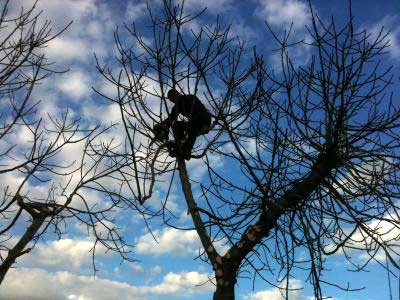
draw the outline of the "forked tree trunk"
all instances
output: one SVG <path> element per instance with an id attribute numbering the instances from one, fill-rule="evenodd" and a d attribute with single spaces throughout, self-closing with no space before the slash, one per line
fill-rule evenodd
<path id="1" fill-rule="evenodd" d="M 27 244 L 32 241 L 42 225 L 44 223 L 45 217 L 44 215 L 40 215 L 33 218 L 31 225 L 27 229 L 24 234 L 12 249 L 10 249 L 6 257 L 0 266 L 0 285 L 4 279 L 4 278 L 8 271 L 15 262 L 18 257 L 30 251 L 31 250 L 26 248 Z"/>
<path id="2" fill-rule="evenodd" d="M 224 285 L 217 284 L 217 287 L 215 292 L 214 293 L 213 300 L 235 300 L 235 292 L 234 294 L 235 284 L 233 283 L 224 284 Z"/>
<path id="3" fill-rule="evenodd" d="M 236 279 L 237 273 L 237 268 L 238 264 L 235 264 L 234 261 L 224 258 L 222 260 L 222 264 L 217 264 L 217 269 L 215 270 L 216 280 L 216 285 L 217 283 L 216 289 L 214 293 L 213 300 L 235 300 L 235 285 L 237 281 Z"/>

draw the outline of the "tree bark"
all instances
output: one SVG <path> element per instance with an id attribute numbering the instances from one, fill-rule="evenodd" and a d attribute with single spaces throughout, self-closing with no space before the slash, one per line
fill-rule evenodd
<path id="1" fill-rule="evenodd" d="M 28 252 L 32 249 L 25 249 L 29 242 L 33 240 L 37 232 L 38 232 L 46 217 L 45 215 L 39 215 L 34 217 L 31 224 L 27 229 L 24 234 L 13 248 L 9 250 L 7 256 L 3 262 L 0 267 L 0 286 L 3 281 L 5 276 L 10 268 L 15 262 L 18 257 Z"/>
<path id="2" fill-rule="evenodd" d="M 279 200 L 266 211 L 261 214 L 259 220 L 248 228 L 239 241 L 231 247 L 227 253 L 221 257 L 212 245 L 211 241 L 197 208 L 196 202 L 192 194 L 191 187 L 184 160 L 178 157 L 178 167 L 182 188 L 188 207 L 190 213 L 203 246 L 213 266 L 215 272 L 216 284 L 216 290 L 213 296 L 213 300 L 235 300 L 235 295 L 234 291 L 238 269 L 241 263 L 252 249 L 264 238 L 269 236 L 270 230 L 275 227 L 280 216 L 284 214 L 288 209 L 292 209 L 301 203 L 307 200 L 310 195 L 330 173 L 332 169 L 336 168 L 339 162 L 336 158 L 336 147 L 329 147 L 327 153 L 321 153 L 308 175 L 293 184 Z"/>
<path id="3" fill-rule="evenodd" d="M 216 273 L 217 287 L 212 300 L 235 300 L 234 290 L 238 267 L 252 249 L 264 238 L 269 236 L 270 230 L 274 228 L 280 216 L 285 213 L 286 209 L 294 207 L 307 199 L 312 192 L 313 192 L 338 164 L 337 159 L 326 159 L 333 156 L 331 153 L 320 155 L 320 157 L 313 167 L 309 175 L 302 180 L 294 184 L 275 205 L 270 207 L 268 211 L 262 214 L 257 222 L 248 229 L 239 242 L 232 246 L 225 256 L 222 259 L 222 263 L 216 267 L 221 270 L 221 276 L 219 276 L 217 268 Z"/>
<path id="4" fill-rule="evenodd" d="M 225 281 L 223 284 L 224 285 L 221 285 L 217 283 L 217 287 L 215 293 L 214 291 L 213 300 L 235 300 L 235 292 L 234 294 L 235 284 L 233 283 L 229 283 L 229 281 L 227 285 Z"/>

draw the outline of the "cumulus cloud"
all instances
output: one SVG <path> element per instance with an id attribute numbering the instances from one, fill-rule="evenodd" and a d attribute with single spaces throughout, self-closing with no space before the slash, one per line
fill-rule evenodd
<path id="1" fill-rule="evenodd" d="M 19 300 L 27 299 L 36 300 L 63 300 L 67 299 L 94 300 L 124 299 L 131 300 L 145 300 L 150 298 L 146 297 L 145 292 L 139 288 L 122 282 L 113 281 L 105 279 L 94 279 L 93 276 L 79 276 L 67 271 L 51 273 L 41 269 L 35 269 L 22 268 L 20 269 L 11 269 L 4 281 L 0 289 L 0 299 Z"/>
<path id="2" fill-rule="evenodd" d="M 389 41 L 390 45 L 389 51 L 394 58 L 399 59 L 400 59 L 400 26 L 396 27 L 390 32 L 388 39 L 389 37 Z"/>
<path id="3" fill-rule="evenodd" d="M 252 27 L 246 25 L 244 21 L 245 20 L 236 19 L 235 22 L 230 25 L 229 37 L 231 38 L 235 38 L 237 37 L 242 40 L 246 42 L 250 42 L 252 43 L 257 42 L 257 38 L 259 35 L 259 33 L 255 31 Z"/>
<path id="4" fill-rule="evenodd" d="M 289 283 L 289 288 L 288 293 L 290 297 L 286 298 L 286 289 L 285 291 L 286 284 L 285 280 L 279 287 L 275 287 L 271 289 L 255 292 L 245 296 L 245 300 L 283 300 L 287 299 L 296 300 L 307 300 L 303 293 L 303 288 L 300 280 L 292 279 Z"/>
<path id="5" fill-rule="evenodd" d="M 43 11 L 39 20 L 38 28 L 46 19 L 51 21 L 53 35 L 63 29 L 69 22 L 73 21 L 72 25 L 59 36 L 55 39 L 50 41 L 43 50 L 50 62 L 56 62 L 58 70 L 68 69 L 72 64 L 79 64 L 94 65 L 93 53 L 96 53 L 100 58 L 104 58 L 113 51 L 113 36 L 113 32 L 116 26 L 115 20 L 112 16 L 114 12 L 106 1 L 86 0 L 42 0 L 38 2 L 36 12 Z M 68 95 L 71 95 L 74 99 L 79 99 L 90 91 L 90 87 L 93 85 L 92 80 L 87 73 L 80 72 L 68 72 L 56 86 Z M 16 0 L 10 2 L 10 15 L 16 15 L 20 10 L 22 6 L 26 9 L 30 8 L 36 1 L 32 0 Z"/>
<path id="6" fill-rule="evenodd" d="M 156 237 L 156 241 L 150 233 L 143 235 L 136 240 L 136 252 L 143 254 L 151 254 L 157 256 L 164 254 L 172 254 L 180 256 L 191 255 L 197 255 L 202 246 L 195 230 L 180 230 L 173 228 L 167 228 L 162 230 L 156 230 L 151 233 Z M 228 249 L 226 241 L 222 239 L 213 243 L 219 253 L 224 254 Z"/>
<path id="7" fill-rule="evenodd" d="M 71 71 L 65 74 L 63 77 L 59 79 L 57 86 L 68 98 L 72 100 L 77 101 L 84 97 L 88 96 L 91 90 L 90 77 L 85 72 L 81 70 Z"/>
<path id="8" fill-rule="evenodd" d="M 8 187 L 10 193 L 15 193 L 22 183 L 23 183 L 25 176 L 21 176 L 20 174 L 13 172 L 6 172 L 8 173 L 4 173 L 0 174 L 0 190 L 4 191 Z"/>
<path id="9" fill-rule="evenodd" d="M 32 184 L 29 180 L 24 182 L 26 176 L 21 176 L 21 174 L 17 172 L 7 172 L 0 175 L 0 190 L 4 191 L 7 190 L 11 194 L 15 193 L 21 186 L 23 183 L 23 185 L 20 191 L 21 195 L 29 195 L 30 198 L 38 201 L 47 197 L 49 192 L 49 188 L 51 183 L 47 182 L 43 182 L 41 185 L 37 185 Z M 13 215 L 15 211 L 11 209 L 9 217 Z"/>
<path id="10" fill-rule="evenodd" d="M 354 233 L 352 228 L 347 228 L 343 231 L 349 235 L 352 233 L 351 238 L 347 240 L 344 246 L 347 252 L 355 252 L 357 248 L 359 255 L 357 258 L 363 261 L 367 261 L 373 256 L 375 260 L 385 262 L 388 253 L 392 257 L 396 257 L 399 255 L 400 243 L 400 228 L 398 225 L 398 213 L 399 215 L 398 203 L 395 203 L 391 211 L 385 214 L 382 218 L 373 220 L 368 222 L 364 222 L 363 227 L 358 227 Z M 382 158 L 379 160 L 372 160 L 363 164 L 359 165 L 342 176 L 335 187 L 337 192 L 346 195 L 350 195 L 365 194 L 364 188 L 360 189 L 360 185 L 364 187 L 367 186 L 372 187 L 377 184 L 376 179 L 376 174 L 381 174 L 384 178 L 387 174 L 387 164 L 394 163 L 389 159 Z M 335 247 L 334 242 L 326 247 L 327 251 L 332 251 Z M 335 237 L 335 244 L 337 244 L 345 238 L 342 236 Z M 343 247 L 335 254 L 343 255 Z"/>
<path id="11" fill-rule="evenodd" d="M 346 244 L 346 248 L 347 252 L 352 251 L 356 251 L 355 249 L 361 250 L 360 254 L 358 258 L 364 261 L 369 260 L 373 256 L 378 261 L 385 262 L 388 253 L 392 257 L 398 257 L 400 246 L 400 229 L 397 224 L 396 216 L 385 215 L 385 220 L 375 220 L 365 225 L 365 229 L 360 229 L 355 232 Z M 379 246 L 377 242 L 381 243 L 385 249 Z M 338 254 L 342 254 L 341 250 Z"/>
<path id="12" fill-rule="evenodd" d="M 387 50 L 392 57 L 396 59 L 400 59 L 400 25 L 396 25 L 398 18 L 393 16 L 387 16 L 379 22 L 373 25 L 370 29 L 371 34 L 370 38 L 372 41 L 376 39 L 383 26 L 385 28 L 383 33 L 389 32 L 386 37 L 386 40 L 390 46 Z"/>
<path id="13" fill-rule="evenodd" d="M 84 62 L 88 60 L 90 54 L 89 51 L 83 51 L 89 47 L 84 39 L 73 39 L 69 37 L 63 37 L 61 36 L 49 42 L 49 43 L 45 51 L 46 56 L 52 61 L 56 61 L 58 62 L 62 61 L 66 62 L 73 61 L 79 61 Z"/>
<path id="14" fill-rule="evenodd" d="M 135 21 L 140 18 L 146 15 L 147 11 L 148 11 L 147 8 L 146 2 L 136 1 L 134 2 L 129 2 L 127 5 L 126 10 L 126 14 L 125 16 L 127 20 L 131 20 Z"/>
<path id="15" fill-rule="evenodd" d="M 38 9 L 43 11 L 47 18 L 60 21 L 61 20 L 71 20 L 80 21 L 85 18 L 95 16 L 98 12 L 98 7 L 95 0 L 41 0 L 38 4 Z M 21 1 L 25 7 L 35 2 L 35 0 Z M 15 3 L 16 7 L 18 5 Z"/>
<path id="16" fill-rule="evenodd" d="M 107 105 L 100 105 L 97 103 L 90 102 L 92 103 L 88 103 L 84 108 L 83 106 L 82 112 L 85 117 L 89 119 L 98 120 L 102 120 L 107 124 L 123 123 L 121 121 L 121 114 L 120 109 L 118 105 L 114 103 Z M 122 128 L 117 129 L 121 132 Z"/>
<path id="17" fill-rule="evenodd" d="M 214 285 L 210 281 L 210 277 L 208 274 L 196 272 L 185 272 L 175 273 L 169 272 L 164 278 L 162 283 L 151 288 L 154 293 L 163 295 L 167 294 L 172 295 L 201 293 L 210 291 L 214 290 Z"/>
<path id="18" fill-rule="evenodd" d="M 151 267 L 145 267 L 137 262 L 133 262 L 135 263 L 131 263 L 127 266 L 134 272 L 129 274 L 132 276 L 139 277 L 143 279 L 146 279 L 146 281 L 152 280 L 154 277 L 162 272 L 162 267 L 158 265 Z"/>
<path id="19" fill-rule="evenodd" d="M 185 255 L 197 253 L 200 245 L 196 232 L 193 230 L 187 231 L 179 230 L 172 228 L 168 228 L 163 230 L 156 230 L 152 232 L 157 241 L 154 240 L 153 236 L 149 233 L 142 236 L 137 239 L 136 246 L 136 252 L 143 254 L 152 254 L 157 255 L 166 254 Z"/>
<path id="20" fill-rule="evenodd" d="M 38 11 L 43 10 L 44 17 L 48 18 L 51 17 L 58 17 L 58 20 L 63 20 L 67 16 L 73 16 L 74 13 L 76 18 L 80 18 L 83 12 L 88 12 L 96 9 L 94 2 L 94 0 L 80 0 L 76 1 L 72 0 L 42 0 L 37 2 L 37 7 Z M 21 8 L 25 8 L 23 9 L 26 10 L 32 7 L 36 0 L 13 0 L 15 1 L 10 1 L 8 14 L 12 16 L 19 15 Z M 61 7 L 65 9 L 60 9 L 60 3 Z"/>
<path id="21" fill-rule="evenodd" d="M 231 0 L 205 0 L 201 1 L 193 0 L 185 0 L 185 5 L 186 9 L 195 10 L 206 8 L 209 13 L 219 14 L 231 8 L 232 6 L 233 1 Z"/>
<path id="22" fill-rule="evenodd" d="M 303 28 L 310 20 L 310 15 L 308 7 L 305 1 L 298 0 L 260 0 L 260 9 L 257 10 L 256 14 L 261 18 L 265 19 L 272 25 L 282 27 L 289 27 L 293 23 L 294 28 Z"/>
<path id="23" fill-rule="evenodd" d="M 22 256 L 18 263 L 19 265 L 51 268 L 59 270 L 69 270 L 74 269 L 78 270 L 86 267 L 90 270 L 92 270 L 92 251 L 94 244 L 93 240 L 86 238 L 82 239 L 76 238 L 65 238 L 67 239 L 54 240 L 36 244 L 34 251 L 28 255 Z M 103 259 L 107 257 L 111 257 L 112 253 L 106 253 L 106 249 L 101 244 L 96 247 L 96 258 L 100 257 Z"/>
<path id="24" fill-rule="evenodd" d="M 181 296 L 205 293 L 212 291 L 214 286 L 208 282 L 209 278 L 209 274 L 194 272 L 168 273 L 163 279 L 162 283 L 152 286 L 137 286 L 122 282 L 105 279 L 96 279 L 91 276 L 80 276 L 67 271 L 51 273 L 41 269 L 33 268 L 22 268 L 18 269 L 11 269 L 0 288 L 0 299 L 19 300 L 27 299 L 36 300 L 63 300 L 67 299 L 78 300 L 100 300 L 119 299 L 136 300 L 159 299 L 153 295 L 166 295 Z"/>
<path id="25" fill-rule="evenodd" d="M 234 1 L 232 0 L 205 0 L 201 1 L 193 0 L 185 0 L 185 10 L 189 12 L 197 12 L 207 7 L 207 12 L 217 15 L 228 10 L 232 8 Z M 126 11 L 126 17 L 130 20 L 134 20 L 143 17 L 147 12 L 146 2 L 143 0 L 135 0 L 127 4 Z M 158 0 L 154 0 L 150 3 L 153 5 L 162 5 L 162 1 Z M 182 1 L 178 0 L 174 0 L 174 4 L 181 4 Z"/>
<path id="26" fill-rule="evenodd" d="M 199 181 L 207 174 L 208 170 L 206 165 L 202 159 L 198 159 L 194 160 L 189 160 L 188 165 L 190 176 L 191 180 Z M 209 164 L 215 168 L 220 168 L 223 166 L 224 162 L 219 155 L 215 154 L 208 154 L 208 158 Z M 204 149 L 204 142 L 203 138 L 198 138 L 202 143 L 202 145 L 198 148 L 200 149 Z M 198 143 L 197 141 L 196 145 L 200 145 Z"/>
<path id="27" fill-rule="evenodd" d="M 303 40 L 309 43 L 310 39 L 305 26 L 311 22 L 311 16 L 307 2 L 303 0 L 259 0 L 259 6 L 254 14 L 259 17 L 259 18 L 266 21 L 271 25 L 273 30 L 278 33 L 288 29 L 293 25 L 291 35 L 288 42 L 295 44 L 287 49 L 292 62 L 296 65 L 302 65 L 307 63 L 311 56 L 311 47 L 303 43 L 297 44 L 295 43 Z M 268 58 L 272 67 L 277 70 L 281 70 L 281 53 L 279 51 L 271 53 Z"/>

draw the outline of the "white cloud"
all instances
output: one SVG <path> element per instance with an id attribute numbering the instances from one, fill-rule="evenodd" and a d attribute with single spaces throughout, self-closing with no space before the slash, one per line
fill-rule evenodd
<path id="1" fill-rule="evenodd" d="M 232 6 L 233 1 L 231 0 L 205 0 L 201 1 L 193 0 L 186 0 L 185 3 L 185 8 L 188 10 L 200 10 L 206 8 L 207 8 L 207 12 L 212 13 L 217 15 L 231 8 Z"/>
<path id="2" fill-rule="evenodd" d="M 201 293 L 210 291 L 214 290 L 214 285 L 210 281 L 210 277 L 208 274 L 196 272 L 195 272 L 168 273 L 161 284 L 152 287 L 154 293 L 159 294 L 168 294 L 172 295 Z"/>
<path id="3" fill-rule="evenodd" d="M 190 178 L 195 181 L 201 181 L 203 177 L 207 174 L 208 170 L 206 163 L 201 159 L 190 159 L 187 163 Z M 194 148 L 191 155 L 197 155 L 201 154 L 206 146 L 212 138 L 208 134 L 203 136 L 199 136 L 196 141 Z M 208 152 L 207 154 L 208 162 L 213 168 L 217 169 L 223 167 L 224 161 L 219 154 L 212 153 Z"/>
<path id="4" fill-rule="evenodd" d="M 232 0 L 205 0 L 201 1 L 193 0 L 185 0 L 185 10 L 189 12 L 198 12 L 207 7 L 207 12 L 217 15 L 228 10 L 232 8 L 234 1 Z M 129 21 L 137 19 L 144 16 L 147 12 L 146 2 L 143 0 L 137 0 L 128 3 L 126 9 L 126 17 Z M 162 1 L 158 0 L 154 0 L 149 4 L 153 5 L 162 5 Z M 174 0 L 174 5 L 181 4 L 182 0 Z"/>
<path id="5" fill-rule="evenodd" d="M 302 65 L 308 63 L 311 56 L 311 52 L 312 48 L 304 43 L 295 44 L 300 41 L 304 41 L 307 43 L 311 43 L 310 38 L 305 26 L 309 24 L 312 19 L 307 2 L 303 0 L 259 0 L 259 5 L 254 14 L 263 20 L 267 21 L 278 36 L 283 30 L 287 30 L 293 25 L 288 44 L 294 43 L 293 46 L 287 48 L 291 61 L 296 65 Z M 282 54 L 279 50 L 274 52 L 271 52 L 268 58 L 269 64 L 274 70 L 280 70 L 282 66 L 281 63 Z"/>
<path id="6" fill-rule="evenodd" d="M 365 225 L 366 230 L 357 230 L 352 236 L 350 240 L 346 243 L 347 251 L 356 251 L 353 249 L 361 249 L 359 258 L 364 261 L 370 259 L 371 255 L 373 255 L 375 259 L 381 262 L 386 262 L 386 251 L 393 257 L 398 257 L 400 250 L 400 229 L 398 225 L 398 220 L 394 219 L 388 215 L 386 215 L 384 220 L 375 220 Z M 378 246 L 375 240 L 384 245 L 385 249 L 380 248 L 377 252 Z M 387 220 L 393 219 L 392 223 Z M 369 231 L 369 234 L 365 233 Z M 337 252 L 340 254 L 343 252 Z"/>
<path id="7" fill-rule="evenodd" d="M 85 18 L 95 15 L 98 11 L 95 0 L 39 0 L 37 7 L 37 11 L 43 10 L 43 18 L 46 18 L 50 20 L 57 20 L 54 25 L 61 28 L 70 21 L 74 20 L 78 22 Z M 14 0 L 10 2 L 10 15 L 18 14 L 21 7 L 24 7 L 25 10 L 31 7 L 37 1 L 33 0 Z M 65 24 L 61 24 L 64 20 Z"/>
<path id="8" fill-rule="evenodd" d="M 44 182 L 40 184 L 33 185 L 31 182 L 27 181 L 24 182 L 26 176 L 22 176 L 19 172 L 16 171 L 4 173 L 0 175 L 0 189 L 3 193 L 7 187 L 8 189 L 8 193 L 12 194 L 16 192 L 20 187 L 22 183 L 24 184 L 22 189 L 20 190 L 20 194 L 24 195 L 28 195 L 30 199 L 34 199 L 37 200 L 45 198 L 48 194 L 50 183 L 48 182 Z M 11 216 L 16 212 L 10 208 Z"/>
<path id="9" fill-rule="evenodd" d="M 58 81 L 57 87 L 69 98 L 75 101 L 77 101 L 84 97 L 88 95 L 91 90 L 90 77 L 84 71 L 78 70 L 80 71 L 71 71 L 62 76 Z"/>
<path id="10" fill-rule="evenodd" d="M 151 198 L 146 201 L 146 204 L 153 208 L 155 210 L 159 210 L 166 209 L 174 214 L 183 213 L 183 206 L 177 201 L 179 200 L 175 194 L 170 194 L 168 197 L 167 201 L 165 201 L 165 196 L 161 194 L 159 190 L 156 190 Z M 160 180 L 161 181 L 163 181 L 163 184 L 159 184 L 157 185 L 157 189 L 164 190 L 164 191 L 168 189 L 170 177 L 167 176 L 169 175 L 161 175 Z"/>
<path id="11" fill-rule="evenodd" d="M 70 61 L 74 60 L 84 62 L 88 60 L 90 52 L 89 51 L 89 47 L 84 39 L 74 39 L 67 37 L 63 37 L 61 36 L 49 42 L 45 52 L 46 56 L 52 61 Z"/>
<path id="12" fill-rule="evenodd" d="M 257 10 L 256 14 L 261 18 L 265 19 L 272 25 L 282 27 L 289 27 L 293 23 L 294 28 L 303 28 L 311 20 L 309 10 L 306 2 L 299 0 L 260 0 L 261 8 Z"/>
<path id="13" fill-rule="evenodd" d="M 113 44 L 113 37 L 112 33 L 115 28 L 117 18 L 112 17 L 113 12 L 110 5 L 106 1 L 86 0 L 39 0 L 36 12 L 43 11 L 39 20 L 38 27 L 47 19 L 52 22 L 52 34 L 58 33 L 68 24 L 73 21 L 72 25 L 57 38 L 49 43 L 44 51 L 49 56 L 50 61 L 61 62 L 81 62 L 93 63 L 93 53 L 96 52 L 98 56 L 103 57 L 113 49 L 108 46 Z M 10 15 L 18 14 L 22 6 L 26 9 L 30 8 L 35 1 L 33 0 L 16 0 L 10 2 Z"/>
<path id="14" fill-rule="evenodd" d="M 88 270 L 92 270 L 92 253 L 91 251 L 94 245 L 93 240 L 76 238 L 72 239 L 67 238 L 58 240 L 45 242 L 46 243 L 40 243 L 35 246 L 34 251 L 29 254 L 24 256 L 18 261 L 18 265 L 53 268 L 60 270 L 82 269 L 84 267 L 88 267 Z M 101 245 L 96 245 L 96 258 L 102 257 L 104 259 L 106 256 L 111 257 L 113 252 L 106 254 L 106 249 Z"/>
<path id="15" fill-rule="evenodd" d="M 133 272 L 134 273 L 130 272 L 130 276 L 139 277 L 143 279 L 146 279 L 146 281 L 151 281 L 154 277 L 162 272 L 162 267 L 158 265 L 157 265 L 153 267 L 144 267 L 140 264 L 136 262 L 135 262 L 133 263 L 128 264 L 128 266 Z"/>
<path id="16" fill-rule="evenodd" d="M 381 218 L 363 222 L 363 228 L 359 227 L 351 236 L 344 245 L 346 252 L 358 252 L 359 256 L 357 258 L 363 261 L 369 260 L 373 256 L 377 261 L 385 262 L 386 258 L 386 252 L 392 257 L 398 257 L 400 250 L 400 228 L 397 217 L 399 212 L 398 203 L 395 203 L 391 212 L 386 214 Z M 374 185 L 379 184 L 376 179 L 377 174 L 385 177 L 391 171 L 386 165 L 394 163 L 389 159 L 385 159 L 384 157 L 379 160 L 371 160 L 359 165 L 355 168 L 350 170 L 340 178 L 334 187 L 337 192 L 346 196 L 364 195 L 366 187 L 373 189 Z M 336 248 L 335 245 L 339 244 L 349 235 L 353 232 L 353 227 L 344 229 L 344 235 L 337 234 L 333 243 L 327 245 L 326 250 L 331 251 Z M 343 247 L 336 252 L 337 255 L 343 255 Z M 379 244 L 383 245 L 382 248 Z"/>
<path id="17" fill-rule="evenodd" d="M 244 138 L 242 139 L 241 139 L 239 144 L 240 148 L 244 155 L 248 154 L 247 153 L 251 155 L 255 155 L 259 149 L 257 149 L 257 140 L 254 138 Z M 224 146 L 224 152 L 233 154 L 238 155 L 238 153 L 235 146 L 231 141 Z"/>
<path id="18" fill-rule="evenodd" d="M 143 254 L 152 254 L 157 255 L 166 254 L 185 255 L 197 253 L 200 245 L 197 234 L 194 230 L 187 231 L 174 229 L 175 228 L 169 228 L 162 230 L 156 230 L 152 232 L 158 242 L 156 242 L 150 232 L 138 238 L 136 245 L 136 252 Z"/>
<path id="19" fill-rule="evenodd" d="M 22 184 L 25 177 L 15 172 L 6 172 L 8 173 L 4 173 L 0 174 L 0 189 L 2 193 L 8 186 L 10 194 L 11 193 L 15 193 L 16 191 L 20 186 Z"/>
<path id="20" fill-rule="evenodd" d="M 286 292 L 284 288 L 287 285 L 285 280 L 280 286 L 280 288 L 276 287 L 267 290 L 255 292 L 245 296 L 245 299 L 252 300 L 283 300 L 287 299 L 286 296 Z M 295 279 L 291 279 L 289 283 L 289 288 L 288 292 L 289 296 L 288 299 L 295 300 L 305 300 L 306 298 L 303 293 L 302 285 L 300 281 Z"/>
<path id="21" fill-rule="evenodd" d="M 150 295 L 166 295 L 181 296 L 211 292 L 215 288 L 211 283 L 207 283 L 209 279 L 209 274 L 194 272 L 168 273 L 160 284 L 152 286 L 136 286 L 123 282 L 114 281 L 106 279 L 94 279 L 93 276 L 80 276 L 67 271 L 51 273 L 41 269 L 33 268 L 22 268 L 18 269 L 11 269 L 0 288 L 0 299 L 19 300 L 27 299 L 36 300 L 60 300 L 71 299 L 100 300 L 119 299 L 136 300 L 157 299 Z"/>
<path id="22" fill-rule="evenodd" d="M 252 42 L 257 42 L 257 32 L 251 27 L 246 25 L 244 21 L 245 20 L 236 19 L 234 23 L 232 23 L 230 28 L 229 35 L 230 38 L 234 38 L 239 37 L 242 41 L 249 42 L 254 43 Z"/>
<path id="23" fill-rule="evenodd" d="M 11 269 L 5 279 L 0 289 L 0 299 L 21 300 L 25 299 L 38 300 L 63 300 L 67 299 L 92 300 L 126 299 L 129 300 L 143 300 L 148 299 L 145 294 L 140 288 L 121 282 L 113 281 L 105 279 L 94 279 L 93 276 L 79 276 L 66 271 L 62 272 L 50 273 L 41 269 L 31 269 L 24 268 L 20 269 Z"/>
<path id="24" fill-rule="evenodd" d="M 108 125 L 112 123 L 122 123 L 121 120 L 121 114 L 120 109 L 118 105 L 114 103 L 107 105 L 99 105 L 98 103 L 94 103 L 92 102 L 82 108 L 82 112 L 85 117 L 96 120 L 100 120 L 104 123 Z M 122 128 L 117 129 L 119 132 L 123 131 Z M 121 142 L 124 140 L 118 140 Z M 115 134 L 114 132 L 113 135 Z"/>
<path id="25" fill-rule="evenodd" d="M 125 16 L 126 20 L 131 21 L 137 21 L 137 19 L 142 17 L 146 15 L 147 11 L 148 11 L 147 8 L 146 2 L 134 1 L 136 2 L 129 2 L 127 5 L 126 10 L 126 14 Z"/>
<path id="26" fill-rule="evenodd" d="M 393 58 L 400 59 L 400 25 L 396 26 L 397 17 L 393 16 L 387 16 L 378 23 L 373 25 L 370 30 L 372 34 L 370 37 L 370 41 L 374 41 L 379 33 L 383 27 L 385 28 L 383 33 L 386 33 L 389 29 L 390 31 L 387 36 L 385 41 L 389 41 L 388 42 L 390 46 L 387 50 Z"/>
<path id="27" fill-rule="evenodd" d="M 391 31 L 388 37 L 390 45 L 389 52 L 394 58 L 399 59 L 400 59 L 400 26 L 398 26 Z"/>
<path id="28" fill-rule="evenodd" d="M 148 233 L 138 238 L 135 244 L 137 253 L 158 255 L 167 254 L 171 254 L 183 256 L 186 255 L 196 255 L 199 253 L 199 249 L 202 247 L 196 231 L 194 230 L 180 230 L 173 228 L 167 228 L 163 230 L 156 230 L 152 232 L 157 241 L 155 241 L 152 235 Z M 222 255 L 228 250 L 227 241 L 222 239 L 214 242 L 214 245 L 219 253 Z"/>

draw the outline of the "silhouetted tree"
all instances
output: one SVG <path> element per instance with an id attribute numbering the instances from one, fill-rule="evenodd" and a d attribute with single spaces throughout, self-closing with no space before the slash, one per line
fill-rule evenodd
<path id="1" fill-rule="evenodd" d="M 142 34 L 135 25 L 126 26 L 127 32 L 117 31 L 115 35 L 120 71 L 98 62 L 98 70 L 118 90 L 117 97 L 103 96 L 119 105 L 126 136 L 125 157 L 131 157 L 131 171 L 124 174 L 136 201 L 136 208 L 144 214 L 153 214 L 145 204 L 160 180 L 169 180 L 171 188 L 177 171 L 184 199 L 203 248 L 201 256 L 214 269 L 216 289 L 213 299 L 234 299 L 234 288 L 239 274 L 253 270 L 253 275 L 272 283 L 272 273 L 282 284 L 283 293 L 288 293 L 291 276 L 297 269 L 308 270 L 307 281 L 313 285 L 316 299 L 323 299 L 322 284 L 334 284 L 321 278 L 327 257 L 340 252 L 359 271 L 382 252 L 396 268 L 396 245 L 397 235 L 388 237 L 382 226 L 391 230 L 399 229 L 398 201 L 399 191 L 399 108 L 385 90 L 392 84 L 391 69 L 379 61 L 389 47 L 384 29 L 375 35 L 355 28 L 351 8 L 347 23 L 340 28 L 333 19 L 326 23 L 315 14 L 310 3 L 310 17 L 309 38 L 295 45 L 307 48 L 311 56 L 307 64 L 298 64 L 291 59 L 290 30 L 279 36 L 267 25 L 279 48 L 280 66 L 275 72 L 267 66 L 260 51 L 246 47 L 219 24 L 203 27 L 191 26 L 200 15 L 189 15 L 182 5 L 173 5 L 166 0 L 161 10 L 149 8 L 147 28 Z M 200 138 L 191 158 L 201 160 L 208 174 L 199 182 L 193 180 L 183 157 L 170 158 L 165 143 L 153 140 L 152 127 L 162 121 L 170 109 L 165 101 L 167 92 L 171 87 L 185 94 L 196 94 L 208 107 L 214 118 L 213 129 L 206 138 Z M 347 252 L 360 249 L 370 258 L 362 265 Z M 168 188 L 163 201 L 163 215 L 166 226 L 172 223 L 166 204 L 170 193 Z M 227 244 L 228 250 L 223 254 L 215 246 L 220 240 Z M 273 271 L 270 264 L 277 264 L 281 269 Z M 217 156 L 223 166 L 213 164 Z"/>
<path id="2" fill-rule="evenodd" d="M 0 247 L 1 253 L 0 284 L 10 268 L 19 257 L 31 251 L 39 237 L 49 230 L 61 237 L 68 219 L 74 219 L 88 226 L 95 237 L 93 252 L 98 243 L 127 257 L 127 249 L 115 226 L 110 223 L 113 219 L 113 211 L 121 205 L 118 193 L 123 181 L 111 188 L 106 183 L 114 180 L 113 174 L 124 167 L 123 157 L 113 159 L 109 154 L 117 147 L 113 140 L 102 142 L 101 136 L 108 128 L 97 126 L 86 128 L 76 120 L 71 119 L 68 112 L 60 113 L 59 117 L 50 115 L 43 117 L 40 113 L 40 104 L 33 95 L 34 89 L 48 77 L 57 72 L 42 53 L 47 44 L 63 32 L 52 33 L 50 22 L 43 20 L 36 8 L 36 3 L 29 9 L 21 9 L 17 15 L 11 16 L 9 10 L 9 1 L 3 1 L 0 5 L 0 169 L 2 194 L 0 200 Z M 87 191 L 101 194 L 108 198 L 107 205 L 101 207 L 88 197 Z M 15 229 L 27 227 L 20 233 Z M 71 154 L 71 159 L 66 158 L 67 153 Z M 74 148 L 79 150 L 71 152 Z"/>

